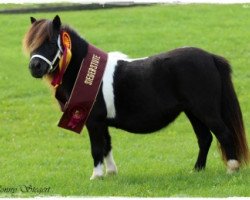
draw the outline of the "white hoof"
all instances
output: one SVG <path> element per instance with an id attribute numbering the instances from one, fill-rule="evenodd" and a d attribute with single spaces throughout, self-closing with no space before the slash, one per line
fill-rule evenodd
<path id="1" fill-rule="evenodd" d="M 93 173 L 91 177 L 90 176 L 90 180 L 102 179 L 104 175 L 103 172 L 103 164 L 99 163 L 93 170 Z"/>
<path id="2" fill-rule="evenodd" d="M 115 162 L 113 158 L 112 152 L 111 150 L 105 158 L 106 168 L 106 175 L 116 175 L 118 172 Z"/>
<path id="3" fill-rule="evenodd" d="M 90 178 L 90 180 L 100 180 L 104 178 L 102 174 L 102 176 L 98 175 L 94 175 L 94 173 Z"/>
<path id="4" fill-rule="evenodd" d="M 230 174 L 231 174 L 239 170 L 240 165 L 238 161 L 236 160 L 228 160 L 227 165 L 227 173 Z"/>
<path id="5" fill-rule="evenodd" d="M 108 176 L 117 175 L 118 173 L 118 169 L 117 171 L 116 165 L 114 169 L 107 169 L 106 172 L 107 177 Z"/>

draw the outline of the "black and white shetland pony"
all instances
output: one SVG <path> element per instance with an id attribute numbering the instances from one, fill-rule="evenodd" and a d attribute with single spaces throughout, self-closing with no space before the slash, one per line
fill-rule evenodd
<path id="1" fill-rule="evenodd" d="M 227 166 L 228 172 L 233 172 L 239 169 L 240 164 L 246 164 L 249 158 L 249 154 L 240 107 L 231 80 L 231 71 L 229 63 L 222 57 L 207 52 L 201 49 L 190 47 L 177 49 L 164 53 L 140 59 L 130 59 L 124 54 L 117 52 L 108 53 L 108 60 L 101 88 L 98 93 L 96 101 L 86 124 L 89 134 L 94 165 L 92 179 L 104 176 L 103 168 L 105 161 L 107 174 L 117 174 L 117 169 L 111 152 L 111 138 L 108 130 L 110 126 L 125 130 L 130 132 L 144 134 L 153 132 L 165 127 L 174 120 L 182 111 L 186 114 L 192 125 L 198 140 L 199 154 L 194 168 L 198 171 L 205 168 L 207 155 L 212 141 L 212 132 L 219 141 L 223 159 Z M 31 18 L 32 26 L 26 34 L 23 44 L 31 56 L 35 54 L 44 57 L 49 61 L 53 60 L 58 51 L 57 40 L 61 30 L 68 32 L 72 42 L 72 58 L 64 76 L 62 83 L 55 91 L 56 97 L 65 103 L 70 95 L 81 63 L 87 53 L 88 42 L 79 36 L 74 30 L 67 26 L 61 26 L 61 19 L 57 16 L 52 20 L 38 20 Z M 47 77 L 52 78 L 57 68 L 55 63 L 55 70 L 51 72 L 49 63 L 38 56 L 30 60 L 29 68 L 33 77 L 38 78 Z"/>

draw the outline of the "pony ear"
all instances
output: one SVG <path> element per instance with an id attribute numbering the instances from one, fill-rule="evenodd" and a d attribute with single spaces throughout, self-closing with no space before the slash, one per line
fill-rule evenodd
<path id="1" fill-rule="evenodd" d="M 37 21 L 34 17 L 30 17 L 31 23 L 32 24 Z"/>
<path id="2" fill-rule="evenodd" d="M 56 30 L 60 30 L 61 25 L 61 21 L 59 16 L 57 15 L 56 15 L 53 20 L 53 26 Z"/>

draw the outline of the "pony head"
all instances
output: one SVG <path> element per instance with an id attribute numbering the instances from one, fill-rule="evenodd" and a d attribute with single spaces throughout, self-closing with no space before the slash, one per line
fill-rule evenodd
<path id="1" fill-rule="evenodd" d="M 31 26 L 25 36 L 23 40 L 23 48 L 30 56 L 29 68 L 31 73 L 33 77 L 37 78 L 41 78 L 45 75 L 53 72 L 57 67 L 59 63 L 60 57 L 62 54 L 62 48 L 60 44 L 60 37 L 61 21 L 58 15 L 52 20 L 44 20 L 46 19 L 37 20 L 33 17 L 30 18 L 31 22 Z"/>

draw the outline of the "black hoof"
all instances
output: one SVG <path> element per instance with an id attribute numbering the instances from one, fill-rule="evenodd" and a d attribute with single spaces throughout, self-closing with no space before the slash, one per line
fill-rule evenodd
<path id="1" fill-rule="evenodd" d="M 195 165 L 194 170 L 198 172 L 201 171 L 205 170 L 205 166 Z"/>

